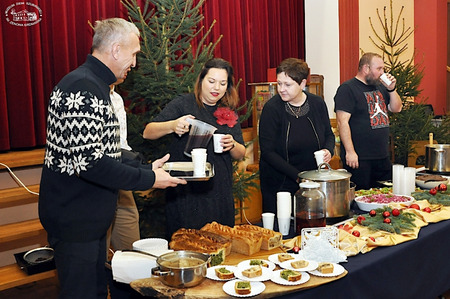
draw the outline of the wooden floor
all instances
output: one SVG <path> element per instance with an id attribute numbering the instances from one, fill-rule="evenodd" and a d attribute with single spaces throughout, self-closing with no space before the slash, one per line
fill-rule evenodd
<path id="1" fill-rule="evenodd" d="M 0 292 L 0 299 L 8 299 L 12 298 L 17 299 L 57 299 L 58 289 L 58 282 L 56 278 L 51 278 L 46 280 L 16 288 L 11 289 Z M 450 299 L 450 290 L 444 294 L 436 299 Z"/>

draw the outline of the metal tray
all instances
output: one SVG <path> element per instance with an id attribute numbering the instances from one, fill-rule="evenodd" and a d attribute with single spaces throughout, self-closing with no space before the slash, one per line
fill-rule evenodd
<path id="1" fill-rule="evenodd" d="M 206 162 L 205 176 L 194 176 L 193 169 L 193 162 L 167 162 L 161 167 L 171 175 L 171 176 L 184 179 L 187 181 L 206 181 L 210 179 L 210 178 L 214 176 L 214 167 L 208 162 Z"/>

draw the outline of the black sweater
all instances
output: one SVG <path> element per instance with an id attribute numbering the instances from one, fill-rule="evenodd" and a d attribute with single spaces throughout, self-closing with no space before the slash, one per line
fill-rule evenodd
<path id="1" fill-rule="evenodd" d="M 69 241 L 81 242 L 99 239 L 105 234 L 115 213 L 118 189 L 133 190 L 146 190 L 153 186 L 155 177 L 150 165 L 128 165 L 121 162 L 119 135 L 119 124 L 113 110 L 109 95 L 109 85 L 116 81 L 116 77 L 107 66 L 90 54 L 85 63 L 64 77 L 53 90 L 50 98 L 48 111 L 46 151 L 40 186 L 39 207 L 40 220 L 50 236 Z"/>
<path id="2" fill-rule="evenodd" d="M 261 115 L 259 126 L 259 141 L 261 153 L 260 162 L 260 176 L 263 199 L 264 203 L 275 201 L 276 207 L 276 192 L 278 192 L 281 185 L 287 180 L 296 181 L 299 172 L 303 171 L 303 169 L 298 169 L 289 163 L 288 151 L 286 147 L 288 132 L 290 125 L 287 114 L 285 110 L 285 103 L 279 95 L 274 95 L 265 105 Z M 332 156 L 334 152 L 335 138 L 331 128 L 329 117 L 326 105 L 323 99 L 313 94 L 306 92 L 310 108 L 310 119 L 319 140 L 320 148 L 329 150 Z M 303 134 L 299 131 L 298 134 Z M 264 211 L 269 213 L 269 210 Z"/>

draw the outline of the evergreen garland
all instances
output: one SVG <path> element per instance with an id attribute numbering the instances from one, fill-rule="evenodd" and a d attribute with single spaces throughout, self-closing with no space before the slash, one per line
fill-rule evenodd
<path id="1" fill-rule="evenodd" d="M 357 222 L 358 215 L 354 215 L 354 220 L 361 225 L 367 227 L 371 230 L 382 230 L 387 232 L 400 234 L 404 231 L 412 231 L 416 226 L 414 222 L 416 215 L 412 213 L 406 212 L 400 210 L 400 214 L 397 216 L 392 216 L 392 208 L 388 207 L 381 208 L 375 209 L 376 215 L 371 217 L 369 213 L 361 215 L 367 219 L 361 221 L 361 223 Z M 388 218 L 392 221 L 390 224 L 383 222 L 385 218 L 382 213 L 387 211 L 391 214 Z"/>
<path id="2" fill-rule="evenodd" d="M 428 190 L 424 190 L 426 191 L 418 192 L 413 192 L 411 195 L 417 200 L 426 200 L 431 204 L 440 204 L 446 206 L 450 206 L 450 190 L 445 191 L 438 191 L 436 195 L 431 195 Z"/>

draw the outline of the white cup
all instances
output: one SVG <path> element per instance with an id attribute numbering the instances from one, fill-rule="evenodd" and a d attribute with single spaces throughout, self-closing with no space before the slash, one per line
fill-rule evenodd
<path id="1" fill-rule="evenodd" d="M 291 216 L 292 208 L 292 197 L 290 193 L 291 192 L 277 192 L 277 217 L 286 218 L 284 217 L 289 217 Z"/>
<path id="2" fill-rule="evenodd" d="M 224 135 L 225 137 L 225 134 L 213 134 L 213 138 L 214 150 L 215 153 L 221 153 L 223 152 L 223 148 L 221 144 L 221 140 Z"/>
<path id="3" fill-rule="evenodd" d="M 263 227 L 268 229 L 273 230 L 275 214 L 267 212 L 268 213 L 262 213 L 262 217 Z"/>
<path id="4" fill-rule="evenodd" d="M 206 157 L 207 159 L 206 149 L 202 148 L 196 148 L 191 151 L 191 155 L 193 163 L 194 173 L 194 177 L 205 176 L 206 172 Z"/>
<path id="5" fill-rule="evenodd" d="M 389 86 L 392 82 L 392 81 L 388 79 L 386 73 L 383 73 L 380 77 L 380 78 L 385 84 Z"/>
<path id="6" fill-rule="evenodd" d="M 324 161 L 324 156 L 325 152 L 323 150 L 319 150 L 319 151 L 314 152 L 314 156 L 318 167 L 321 163 L 325 162 Z"/>
<path id="7" fill-rule="evenodd" d="M 291 218 L 289 217 L 281 217 L 283 218 L 278 217 L 278 224 L 279 232 L 283 235 L 288 235 L 289 233 L 290 228 L 290 224 Z"/>

